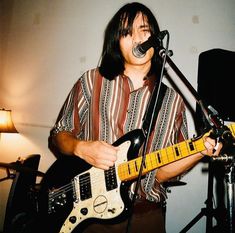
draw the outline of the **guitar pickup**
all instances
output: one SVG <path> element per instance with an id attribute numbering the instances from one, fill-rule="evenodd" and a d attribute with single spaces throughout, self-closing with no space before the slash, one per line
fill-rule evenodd
<path id="1" fill-rule="evenodd" d="M 87 173 L 80 175 L 79 178 L 80 195 L 80 198 L 82 201 L 88 199 L 92 197 L 91 189 L 91 185 L 90 174 L 88 171 Z"/>
<path id="2" fill-rule="evenodd" d="M 118 187 L 117 183 L 117 179 L 116 174 L 115 166 L 112 167 L 108 170 L 105 171 L 105 178 L 106 190 L 109 191 L 114 189 Z"/>

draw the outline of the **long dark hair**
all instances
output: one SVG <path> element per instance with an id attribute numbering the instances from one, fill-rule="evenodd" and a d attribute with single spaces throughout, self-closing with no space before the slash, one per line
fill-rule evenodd
<path id="1" fill-rule="evenodd" d="M 100 73 L 106 78 L 110 80 L 114 79 L 118 74 L 123 74 L 124 70 L 124 59 L 121 52 L 119 44 L 120 37 L 123 36 L 126 30 L 132 31 L 132 28 L 135 17 L 140 13 L 147 18 L 150 29 L 151 34 L 156 34 L 160 32 L 160 30 L 156 19 L 151 11 L 144 5 L 140 3 L 134 2 L 133 3 L 129 3 L 125 5 L 121 8 L 119 10 L 113 17 L 108 24 L 106 30 L 105 30 L 103 47 L 100 66 L 99 69 Z M 148 75 L 154 73 L 158 76 L 158 70 L 160 70 L 159 66 L 163 61 L 155 51 L 152 61 L 152 65 L 150 71 Z M 127 24 L 124 25 L 124 22 L 127 22 Z"/>

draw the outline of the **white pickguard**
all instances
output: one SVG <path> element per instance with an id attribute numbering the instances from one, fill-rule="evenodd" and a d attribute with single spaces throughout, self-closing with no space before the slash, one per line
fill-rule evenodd
<path id="1" fill-rule="evenodd" d="M 125 207 L 120 194 L 120 189 L 121 181 L 118 176 L 117 169 L 119 164 L 127 161 L 127 153 L 131 143 L 130 141 L 126 141 L 120 145 L 119 144 L 118 158 L 115 164 L 116 170 L 117 184 L 118 182 L 117 188 L 109 191 L 106 190 L 104 172 L 103 170 L 93 167 L 84 173 L 85 173 L 90 172 L 91 188 L 92 197 L 84 201 L 77 199 L 77 201 L 73 203 L 73 209 L 65 221 L 59 233 L 70 233 L 83 221 L 89 218 L 107 219 L 111 219 L 120 215 L 123 211 Z M 78 198 L 80 197 L 79 180 L 78 178 L 83 174 L 83 172 L 74 178 L 75 182 L 76 195 Z"/>

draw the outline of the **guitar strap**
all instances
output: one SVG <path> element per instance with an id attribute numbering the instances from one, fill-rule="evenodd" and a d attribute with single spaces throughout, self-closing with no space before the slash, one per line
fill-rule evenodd
<path id="1" fill-rule="evenodd" d="M 142 128 L 146 135 L 146 132 L 148 132 L 150 126 L 152 114 L 153 114 L 155 102 L 157 97 L 159 83 L 158 81 L 155 85 L 151 95 L 149 103 L 146 109 L 145 115 L 144 116 Z M 161 83 L 161 85 L 156 105 L 156 107 L 153 118 L 153 122 L 152 126 L 150 130 L 152 131 L 154 126 L 154 121 L 155 123 L 161 106 L 163 101 L 164 96 L 167 89 L 167 86 L 163 83 Z"/>

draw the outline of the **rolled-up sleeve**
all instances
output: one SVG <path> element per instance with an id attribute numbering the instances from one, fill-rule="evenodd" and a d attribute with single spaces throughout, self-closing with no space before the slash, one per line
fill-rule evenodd
<path id="1" fill-rule="evenodd" d="M 75 136 L 79 133 L 81 126 L 79 114 L 79 107 L 78 105 L 80 102 L 81 106 L 83 101 L 84 102 L 85 101 L 82 94 L 80 80 L 78 80 L 75 84 L 71 90 L 64 103 L 60 111 L 59 115 L 55 124 L 51 132 L 53 136 L 54 135 L 62 131 L 67 131 L 73 133 Z"/>

